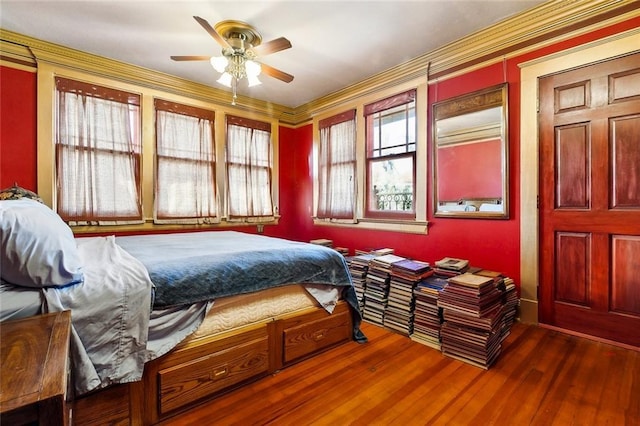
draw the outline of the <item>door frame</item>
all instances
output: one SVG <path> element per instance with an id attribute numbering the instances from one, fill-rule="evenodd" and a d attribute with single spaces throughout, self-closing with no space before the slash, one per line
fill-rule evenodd
<path id="1" fill-rule="evenodd" d="M 520 140 L 520 249 L 521 291 L 520 320 L 526 323 L 538 323 L 539 248 L 539 219 L 538 210 L 539 180 L 539 146 L 537 112 L 538 106 L 538 79 L 543 76 L 567 70 L 591 63 L 611 59 L 637 51 L 640 44 L 640 27 L 632 30 L 530 61 L 519 64 L 521 69 Z"/>

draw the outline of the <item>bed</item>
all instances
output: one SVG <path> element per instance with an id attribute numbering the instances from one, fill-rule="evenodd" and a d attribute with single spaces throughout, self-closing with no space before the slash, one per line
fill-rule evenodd
<path id="1" fill-rule="evenodd" d="M 118 237 L 111 236 L 77 238 L 52 210 L 35 200 L 0 201 L 2 236 L 2 271 L 0 321 L 53 311 L 72 310 L 71 375 L 76 397 L 74 418 L 81 424 L 102 423 L 116 419 L 133 424 L 154 424 L 215 396 L 260 378 L 342 342 L 353 340 L 364 342 L 355 293 L 344 258 L 334 250 L 321 246 L 232 231 L 217 231 Z"/>

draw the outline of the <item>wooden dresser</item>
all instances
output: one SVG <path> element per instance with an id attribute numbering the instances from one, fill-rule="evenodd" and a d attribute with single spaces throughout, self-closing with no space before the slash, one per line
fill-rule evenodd
<path id="1" fill-rule="evenodd" d="M 0 425 L 13 425 L 35 424 L 44 425 L 69 425 L 69 415 L 66 404 L 71 316 L 70 311 L 64 311 L 0 323 Z"/>

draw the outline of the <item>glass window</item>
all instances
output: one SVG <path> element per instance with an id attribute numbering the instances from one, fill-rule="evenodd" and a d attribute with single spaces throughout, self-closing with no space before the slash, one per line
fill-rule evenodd
<path id="1" fill-rule="evenodd" d="M 141 154 L 140 131 L 140 95 L 58 77 L 56 81 L 56 154 L 57 210 L 62 218 L 74 224 L 125 223 L 138 223 L 143 219 L 140 197 L 140 170 Z"/>
<path id="2" fill-rule="evenodd" d="M 416 124 L 415 89 L 365 106 L 367 156 L 366 205 L 365 216 L 387 218 L 415 218 L 415 178 Z"/>
<path id="3" fill-rule="evenodd" d="M 320 121 L 319 126 L 320 136 L 318 170 L 318 205 L 316 217 L 324 219 L 355 219 L 356 167 L 356 134 L 355 109 Z"/>
<path id="4" fill-rule="evenodd" d="M 156 147 L 157 159 L 156 177 L 155 218 L 156 222 L 201 223 L 210 223 L 218 220 L 215 173 L 214 112 L 192 107 L 168 102 L 156 99 Z"/>
<path id="5" fill-rule="evenodd" d="M 274 214 L 271 188 L 272 179 L 271 127 L 269 123 L 233 116 L 227 116 L 226 162 L 228 181 L 227 193 L 228 205 L 228 219 L 233 220 L 249 220 L 263 218 L 272 221 Z"/>

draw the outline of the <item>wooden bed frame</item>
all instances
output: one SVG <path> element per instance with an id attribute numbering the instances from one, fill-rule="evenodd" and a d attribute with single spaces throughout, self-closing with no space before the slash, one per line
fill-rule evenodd
<path id="1" fill-rule="evenodd" d="M 182 343 L 167 354 L 146 364 L 143 379 L 138 382 L 114 386 L 84 396 L 73 402 L 73 423 L 79 425 L 115 424 L 152 425 L 183 412 L 200 403 L 213 400 L 216 396 L 252 382 L 331 347 L 351 339 L 353 333 L 351 312 L 347 303 L 341 300 L 331 315 L 320 307 L 306 309 L 210 336 L 205 336 Z"/>

